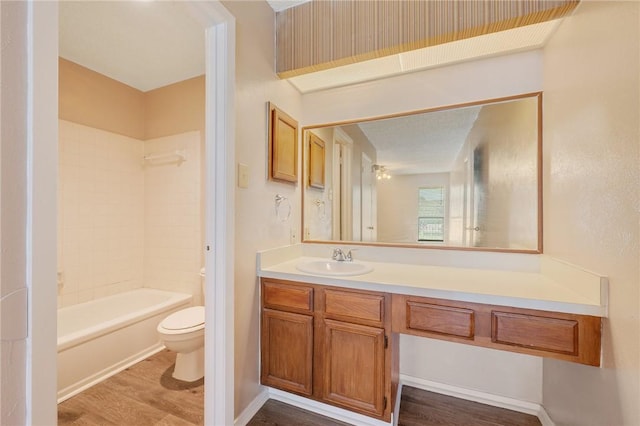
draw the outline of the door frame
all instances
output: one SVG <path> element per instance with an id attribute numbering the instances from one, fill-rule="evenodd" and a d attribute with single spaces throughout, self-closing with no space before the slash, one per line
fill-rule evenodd
<path id="1" fill-rule="evenodd" d="M 343 131 L 339 128 L 335 128 L 333 138 L 334 159 L 333 170 L 333 186 L 334 190 L 333 199 L 333 210 L 334 218 L 332 222 L 334 230 L 333 235 L 333 239 L 346 240 L 352 240 L 353 221 L 352 196 L 352 154 L 353 140 Z"/>
<path id="2" fill-rule="evenodd" d="M 376 202 L 375 189 L 376 181 L 372 171 L 373 161 L 366 153 L 362 152 L 361 157 L 361 176 L 360 180 L 361 196 L 360 195 L 361 205 L 360 213 L 361 217 L 360 222 L 361 231 L 360 240 L 364 242 L 375 242 L 377 238 L 377 225 L 375 219 L 376 215 L 375 200 Z M 369 205 L 366 206 L 364 194 L 368 191 L 365 185 L 365 180 L 368 180 L 369 186 Z"/>
<path id="3" fill-rule="evenodd" d="M 25 276 L 29 295 L 28 306 L 24 313 L 28 324 L 25 382 L 26 424 L 53 424 L 57 423 L 56 375 L 57 346 L 56 341 L 56 260 L 57 204 L 55 200 L 57 183 L 58 63 L 58 4 L 54 2 L 26 2 L 27 23 L 26 36 L 27 107 L 23 117 L 27 127 L 26 188 L 27 223 L 25 235 L 27 262 Z M 205 375 L 205 424 L 234 424 L 234 251 L 233 247 L 234 229 L 234 134 L 235 128 L 234 105 L 235 77 L 235 19 L 219 1 L 189 3 L 204 28 L 206 40 L 206 119 L 205 150 L 206 154 L 205 263 L 207 272 L 206 287 L 210 302 L 205 307 L 207 327 L 205 333 Z M 18 55 L 24 52 L 17 51 L 16 61 L 22 60 Z"/>

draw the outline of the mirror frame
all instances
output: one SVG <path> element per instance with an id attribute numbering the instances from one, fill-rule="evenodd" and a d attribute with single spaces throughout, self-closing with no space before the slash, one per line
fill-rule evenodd
<path id="1" fill-rule="evenodd" d="M 387 247 L 469 251 L 533 254 L 543 254 L 543 248 L 543 125 L 543 107 L 542 91 L 541 91 L 503 97 L 487 99 L 424 109 L 408 111 L 373 117 L 366 117 L 330 123 L 306 125 L 301 130 L 301 138 L 304 144 L 308 142 L 306 132 L 315 129 L 348 125 L 379 120 L 395 118 L 440 111 L 512 101 L 527 98 L 537 98 L 537 129 L 538 133 L 537 142 L 537 183 L 538 187 L 537 202 L 537 249 L 515 249 L 492 247 L 476 247 L 433 245 L 405 243 L 377 242 L 371 242 L 340 240 L 319 240 L 305 239 L 305 193 L 308 188 L 307 180 L 308 171 L 302 171 L 304 184 L 301 189 L 301 243 L 364 246 Z M 302 148 L 302 163 L 308 162 L 308 151 Z"/>

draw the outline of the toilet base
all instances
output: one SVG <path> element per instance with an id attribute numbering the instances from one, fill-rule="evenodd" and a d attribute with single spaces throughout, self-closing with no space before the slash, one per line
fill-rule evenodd
<path id="1" fill-rule="evenodd" d="M 204 347 L 200 347 L 199 349 L 188 353 L 177 353 L 174 371 L 172 375 L 175 379 L 188 382 L 194 382 L 204 377 Z"/>

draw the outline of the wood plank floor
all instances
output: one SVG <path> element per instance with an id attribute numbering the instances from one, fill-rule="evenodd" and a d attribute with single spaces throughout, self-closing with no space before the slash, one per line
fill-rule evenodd
<path id="1" fill-rule="evenodd" d="M 204 378 L 191 384 L 173 379 L 172 375 L 176 354 L 164 349 L 157 354 L 127 369 L 67 400 L 58 405 L 58 425 L 134 425 L 138 426 L 155 425 L 202 425 L 204 418 Z"/>
<path id="2" fill-rule="evenodd" d="M 58 425 L 88 425 L 165 426 L 202 425 L 204 408 L 204 379 L 189 385 L 171 378 L 175 359 L 175 353 L 165 350 L 58 405 Z M 402 394 L 399 421 L 399 426 L 539 426 L 540 422 L 537 417 L 404 386 Z M 344 426 L 344 423 L 270 399 L 249 422 L 248 426 Z"/>

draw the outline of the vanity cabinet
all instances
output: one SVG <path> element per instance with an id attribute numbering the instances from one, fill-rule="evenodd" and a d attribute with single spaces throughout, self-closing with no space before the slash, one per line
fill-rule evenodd
<path id="1" fill-rule="evenodd" d="M 398 380 L 397 337 L 391 335 L 391 294 L 347 289 L 262 278 L 262 307 L 261 380 L 263 384 L 298 394 L 386 421 L 390 421 Z"/>
<path id="2" fill-rule="evenodd" d="M 600 366 L 601 340 L 601 318 L 592 316 L 466 302 L 393 294 L 393 328 L 395 332 L 452 341 L 497 349 L 570 361 L 595 366 Z"/>
<path id="3" fill-rule="evenodd" d="M 390 324 L 385 324 L 386 313 L 390 311 L 390 298 L 388 294 L 364 292 L 329 288 L 319 288 L 321 308 L 318 315 L 322 318 L 322 330 L 324 337 L 320 345 L 324 359 L 322 375 L 324 380 L 322 388 L 322 399 L 337 405 L 366 414 L 377 416 L 383 416 L 387 399 L 385 385 L 385 360 L 387 354 Z"/>
<path id="4" fill-rule="evenodd" d="M 313 329 L 313 290 L 310 286 L 296 285 L 287 285 L 275 282 L 265 281 L 262 287 L 262 297 L 263 303 L 261 337 L 261 380 L 263 384 L 307 396 L 312 395 Z"/>

